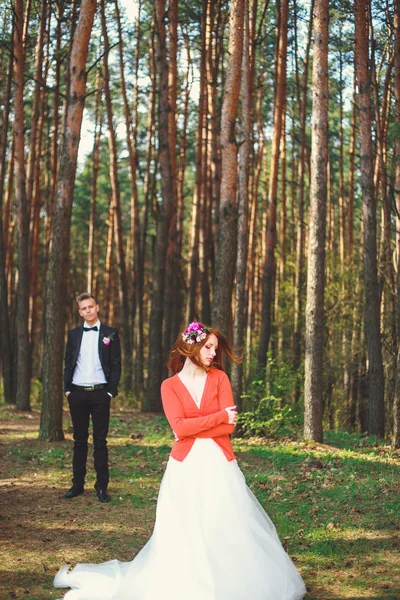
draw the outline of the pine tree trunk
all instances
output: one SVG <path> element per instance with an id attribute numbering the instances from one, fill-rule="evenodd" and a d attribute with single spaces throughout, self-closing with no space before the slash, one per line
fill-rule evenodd
<path id="1" fill-rule="evenodd" d="M 161 180 L 162 201 L 159 206 L 152 286 L 152 300 L 150 317 L 147 397 L 142 406 L 143 411 L 160 411 L 161 407 L 160 386 L 164 367 L 163 363 L 164 353 L 162 341 L 163 321 L 163 300 L 165 281 L 166 256 L 168 245 L 168 237 L 174 202 L 173 194 L 174 189 L 172 184 L 168 129 L 168 67 L 165 22 L 165 0 L 155 0 L 156 23 L 155 27 L 157 43 L 157 68 L 159 79 L 159 156 Z"/>
<path id="2" fill-rule="evenodd" d="M 121 337 L 123 350 L 123 386 L 126 392 L 132 390 L 132 333 L 129 323 L 130 309 L 129 311 L 128 288 L 122 227 L 120 186 L 118 176 L 117 140 L 113 121 L 113 117 L 110 88 L 109 85 L 110 78 L 109 73 L 108 60 L 109 44 L 105 13 L 105 2 L 102 0 L 101 5 L 102 28 L 104 41 L 105 53 L 103 59 L 103 77 L 108 127 L 108 136 L 110 156 L 110 176 L 114 223 L 115 249 L 117 260 L 117 264 L 119 279 L 118 292 L 119 290 L 119 302 L 123 312 L 124 318 L 127 324 Z"/>
<path id="3" fill-rule="evenodd" d="M 396 250 L 395 257 L 397 269 L 396 270 L 397 308 L 397 344 L 398 342 L 396 377 L 395 394 L 393 406 L 393 435 L 392 444 L 394 448 L 400 449 L 400 342 L 399 344 L 400 336 L 400 138 L 397 136 L 395 144 L 395 154 L 396 160 L 395 165 L 395 190 L 396 214 Z M 395 59 L 394 67 L 395 71 L 394 82 L 395 106 L 395 114 L 397 127 L 400 123 L 400 0 L 395 0 L 394 26 L 395 44 Z"/>
<path id="4" fill-rule="evenodd" d="M 169 26 L 168 31 L 168 97 L 168 139 L 170 162 L 173 206 L 171 208 L 171 219 L 168 236 L 168 244 L 165 274 L 163 315 L 172 315 L 173 307 L 174 292 L 179 288 L 180 280 L 178 275 L 179 259 L 176 246 L 178 233 L 177 210 L 177 99 L 178 73 L 177 63 L 178 43 L 178 0 L 169 0 L 168 11 Z M 168 376 L 167 363 L 169 351 L 172 346 L 171 339 L 175 340 L 179 331 L 172 331 L 172 318 L 164 319 L 163 328 L 164 367 L 162 375 L 163 380 Z"/>
<path id="5" fill-rule="evenodd" d="M 41 223 L 40 216 L 40 212 L 42 204 L 42 165 L 40 159 L 42 152 L 44 121 L 46 112 L 45 107 L 47 100 L 47 94 L 45 90 L 41 90 L 41 96 L 39 102 L 39 117 L 37 129 L 35 152 L 38 158 L 35 162 L 35 166 L 33 175 L 34 183 L 32 193 L 30 233 L 30 281 L 29 324 L 31 355 L 31 361 L 33 361 L 33 354 L 36 349 L 36 336 L 38 328 L 37 318 L 38 314 L 39 288 L 40 234 L 40 229 Z"/>
<path id="6" fill-rule="evenodd" d="M 136 330 L 136 349 L 135 372 L 134 383 L 136 395 L 142 398 L 144 391 L 144 333 L 145 311 L 145 300 L 144 296 L 147 289 L 145 285 L 145 265 L 147 253 L 147 229 L 151 198 L 155 180 L 155 176 L 150 169 L 154 154 L 154 149 L 152 144 L 155 128 L 155 104 L 157 84 L 156 83 L 156 72 L 154 42 L 154 19 L 152 25 L 152 32 L 150 41 L 149 58 L 149 67 L 151 83 L 148 109 L 147 126 L 146 149 L 146 165 L 144 179 L 144 203 L 142 220 L 141 261 L 138 266 L 137 274 L 138 286 L 138 320 Z"/>
<path id="7" fill-rule="evenodd" d="M 281 7 L 279 37 L 278 58 L 276 70 L 276 91 L 274 113 L 274 125 L 271 154 L 271 161 L 269 185 L 267 224 L 265 234 L 266 242 L 266 253 L 263 276 L 262 324 L 258 354 L 258 366 L 260 370 L 265 369 L 272 328 L 272 318 L 274 287 L 276 272 L 276 261 L 275 256 L 278 183 L 280 147 L 282 133 L 283 113 L 286 102 L 286 70 L 287 48 L 288 8 L 288 0 L 283 0 Z"/>
<path id="8" fill-rule="evenodd" d="M 322 442 L 323 438 L 322 418 L 323 406 L 322 396 L 323 392 L 323 348 L 325 264 L 326 208 L 327 204 L 328 160 L 328 42 L 329 20 L 329 0 L 316 0 L 314 14 L 313 94 L 312 122 L 311 178 L 310 197 L 310 224 L 308 258 L 306 316 L 305 390 L 304 438 Z"/>
<path id="9" fill-rule="evenodd" d="M 190 235 L 190 254 L 188 264 L 188 274 L 187 279 L 189 288 L 188 290 L 185 319 L 188 324 L 191 320 L 199 318 L 197 300 L 198 295 L 199 263 L 199 243 L 201 202 L 203 185 L 202 178 L 203 169 L 202 162 L 204 157 L 203 148 L 205 134 L 204 129 L 206 106 L 206 85 L 207 81 L 206 74 L 206 40 L 207 18 L 207 7 L 210 0 L 203 0 L 203 7 L 201 25 L 201 52 L 200 75 L 200 82 L 198 116 L 196 138 L 196 149 L 195 160 L 196 164 L 195 183 L 192 208 Z"/>
<path id="10" fill-rule="evenodd" d="M 380 326 L 378 277 L 377 276 L 376 210 L 374 195 L 371 124 L 370 72 L 368 64 L 368 4 L 366 0 L 355 0 L 355 56 L 356 74 L 359 91 L 360 147 L 361 159 L 361 183 L 363 203 L 364 238 L 364 275 L 365 297 L 365 328 L 368 352 L 368 433 L 384 437 L 384 386 Z"/>
<path id="11" fill-rule="evenodd" d="M 132 334 L 132 342 L 134 338 L 136 310 L 138 302 L 138 296 L 143 294 L 142 286 L 138 286 L 138 278 L 137 271 L 141 262 L 141 242 L 137 178 L 136 172 L 138 163 L 137 148 L 138 92 L 139 51 L 140 33 L 140 1 L 138 7 L 138 15 L 136 23 L 135 73 L 133 115 L 131 112 L 126 89 L 124 66 L 124 57 L 122 31 L 118 4 L 118 0 L 115 3 L 119 40 L 120 38 L 119 51 L 119 59 L 121 88 L 123 99 L 127 146 L 128 144 L 131 192 L 131 200 L 130 204 L 131 218 L 130 236 L 129 247 L 131 248 L 130 255 L 128 253 L 128 261 L 131 272 L 131 291 L 130 306 Z"/>
<path id="12" fill-rule="evenodd" d="M 43 394 L 41 420 L 39 438 L 45 441 L 57 441 L 63 439 L 62 422 L 62 372 L 64 344 L 66 283 L 68 270 L 70 230 L 73 195 L 82 118 L 86 92 L 86 61 L 96 6 L 95 0 L 82 0 L 78 22 L 72 45 L 69 65 L 70 77 L 69 93 L 66 110 L 66 122 L 65 133 L 62 147 L 54 219 L 54 225 L 47 277 L 44 336 L 43 379 Z"/>
<path id="13" fill-rule="evenodd" d="M 15 154 L 14 162 L 15 176 L 15 189 L 18 217 L 18 274 L 16 328 L 17 350 L 17 375 L 16 404 L 18 410 L 30 410 L 30 368 L 29 319 L 29 208 L 27 203 L 26 188 L 24 137 L 24 79 L 25 53 L 22 35 L 24 19 L 23 14 L 23 0 L 15 0 L 14 7 L 15 26 L 14 31 L 14 78 L 15 88 L 14 105 L 15 109 L 14 126 Z"/>
<path id="14" fill-rule="evenodd" d="M 304 248 L 305 244 L 304 223 L 304 201 L 306 166 L 307 143 L 306 130 L 307 100 L 308 90 L 309 57 L 311 45 L 313 27 L 314 11 L 314 0 L 312 0 L 310 8 L 310 14 L 308 26 L 308 36 L 304 62 L 304 67 L 302 87 L 301 92 L 299 83 L 297 86 L 298 92 L 297 92 L 300 115 L 300 144 L 298 166 L 298 176 L 299 188 L 297 218 L 296 249 L 294 313 L 294 368 L 297 373 L 300 368 L 302 358 L 302 331 L 304 326 L 303 319 L 304 265 Z M 298 376 L 295 388 L 294 399 L 296 403 L 300 397 L 300 379 Z M 297 56 L 297 48 L 295 48 L 295 56 Z M 295 31 L 297 34 L 297 27 Z"/>
<path id="15" fill-rule="evenodd" d="M 186 81 L 183 108 L 183 124 L 180 145 L 180 156 L 177 180 L 177 236 L 175 249 L 176 255 L 174 260 L 179 283 L 174 290 L 174 296 L 171 331 L 177 333 L 183 326 L 183 321 L 185 314 L 185 289 L 186 285 L 183 275 L 183 261 L 182 256 L 184 224 L 184 211 L 185 205 L 184 201 L 185 179 L 185 175 L 187 163 L 187 143 L 189 115 L 189 106 L 191 87 L 191 73 L 193 68 L 191 56 L 190 42 L 185 32 L 184 37 L 187 59 L 187 64 Z M 172 347 L 174 340 L 171 339 L 169 346 Z"/>
<path id="16" fill-rule="evenodd" d="M 237 236 L 237 161 L 236 122 L 239 96 L 240 92 L 243 45 L 244 0 L 232 0 L 230 15 L 229 55 L 222 110 L 221 127 L 222 166 L 218 251 L 216 266 L 212 312 L 212 324 L 227 335 L 230 329 L 232 293 L 235 264 Z"/>
<path id="17" fill-rule="evenodd" d="M 14 402 L 15 398 L 14 394 L 13 375 L 13 361 L 10 326 L 7 282 L 6 261 L 6 254 L 9 223 L 9 218 L 3 219 L 3 200 L 6 165 L 6 152 L 8 131 L 10 110 L 11 89 L 13 73 L 13 45 L 10 54 L 6 84 L 3 100 L 4 109 L 3 113 L 2 126 L 0 137 L 0 322 L 1 332 L 0 341 L 4 396 L 5 402 L 9 404 Z M 11 144 L 10 157 L 13 158 L 13 151 L 14 143 L 11 139 Z"/>
<path id="18" fill-rule="evenodd" d="M 58 144 L 60 115 L 59 117 L 60 97 L 61 63 L 61 24 L 63 17 L 63 4 L 56 5 L 57 15 L 55 57 L 54 90 L 52 111 L 51 142 L 50 174 L 51 173 L 50 193 L 47 200 L 45 227 L 44 256 L 44 270 L 47 271 L 50 248 L 51 234 L 53 227 L 53 218 L 56 199 L 58 172 Z"/>
<path id="19" fill-rule="evenodd" d="M 87 291 L 97 297 L 94 293 L 95 285 L 94 271 L 95 267 L 95 231 L 96 215 L 97 193 L 97 187 L 99 168 L 100 144 L 102 129 L 102 109 L 101 105 L 102 93 L 102 83 L 101 68 L 98 68 L 96 78 L 95 114 L 95 131 L 92 158 L 91 194 L 89 227 L 88 250 L 87 285 Z"/>
<path id="20" fill-rule="evenodd" d="M 238 232 L 236 266 L 235 312 L 234 316 L 233 345 L 236 351 L 243 349 L 246 318 L 246 284 L 248 236 L 249 176 L 249 168 L 253 153 L 252 148 L 253 112 L 252 108 L 253 94 L 253 83 L 254 69 L 249 68 L 254 62 L 254 58 L 249 55 L 254 46 L 254 40 L 250 38 L 250 8 L 248 0 L 245 0 L 244 15 L 244 32 L 242 70 L 242 84 L 241 101 L 242 123 L 241 135 L 243 141 L 239 151 L 238 180 L 239 195 L 238 204 Z M 231 379 L 234 401 L 239 411 L 242 407 L 243 364 L 233 364 L 231 374 Z"/>

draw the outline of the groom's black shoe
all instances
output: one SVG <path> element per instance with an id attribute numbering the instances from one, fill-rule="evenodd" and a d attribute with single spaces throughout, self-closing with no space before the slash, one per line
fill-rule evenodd
<path id="1" fill-rule="evenodd" d="M 111 497 L 108 495 L 107 490 L 101 489 L 101 488 L 97 490 L 97 496 L 100 502 L 105 503 L 109 502 L 111 501 Z"/>
<path id="2" fill-rule="evenodd" d="M 81 486 L 73 485 L 70 489 L 64 496 L 65 499 L 71 499 L 80 495 L 84 493 L 84 489 L 83 486 Z"/>

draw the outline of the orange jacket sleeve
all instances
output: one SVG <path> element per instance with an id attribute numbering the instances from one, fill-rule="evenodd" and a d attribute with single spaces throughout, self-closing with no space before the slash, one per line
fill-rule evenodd
<path id="1" fill-rule="evenodd" d="M 183 406 L 178 396 L 167 379 L 162 383 L 161 390 L 162 401 L 165 414 L 172 429 L 180 439 L 187 437 L 192 437 L 197 435 L 202 432 L 222 424 L 228 424 L 228 414 L 224 408 L 217 412 L 206 416 L 195 417 L 189 418 L 185 417 Z"/>
<path id="2" fill-rule="evenodd" d="M 220 371 L 219 376 L 220 380 L 218 384 L 218 393 L 219 405 L 221 409 L 223 409 L 234 406 L 235 404 L 234 400 L 231 386 L 230 381 L 228 377 L 224 371 Z"/>
<path id="3" fill-rule="evenodd" d="M 234 432 L 234 424 L 224 423 L 202 432 L 196 434 L 196 437 L 203 438 L 214 438 L 222 436 L 229 435 Z"/>

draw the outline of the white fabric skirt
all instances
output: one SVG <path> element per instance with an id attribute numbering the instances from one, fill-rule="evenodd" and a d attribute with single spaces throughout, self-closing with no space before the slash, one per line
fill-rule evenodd
<path id="1" fill-rule="evenodd" d="M 228 461 L 219 446 L 211 439 L 197 439 L 183 463 L 170 458 L 160 487 L 153 535 L 132 562 L 124 563 L 114 560 L 99 565 L 79 564 L 69 573 L 67 567 L 62 567 L 54 579 L 54 586 L 72 588 L 63 598 L 71 600 L 300 600 L 307 593 L 302 579 L 280 542 L 273 524 L 247 485 L 236 461 Z"/>

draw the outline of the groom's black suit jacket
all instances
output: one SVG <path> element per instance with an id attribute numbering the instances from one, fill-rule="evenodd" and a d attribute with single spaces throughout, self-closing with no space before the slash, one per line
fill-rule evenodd
<path id="1" fill-rule="evenodd" d="M 118 390 L 118 385 L 121 373 L 121 350 L 118 330 L 101 323 L 100 328 L 98 349 L 99 351 L 99 357 L 107 382 L 107 390 L 113 397 L 117 396 Z M 64 375 L 64 393 L 72 390 L 72 382 L 74 370 L 76 366 L 84 331 L 83 332 L 83 325 L 69 331 L 66 349 Z M 111 340 L 109 344 L 104 343 L 104 337 Z"/>

